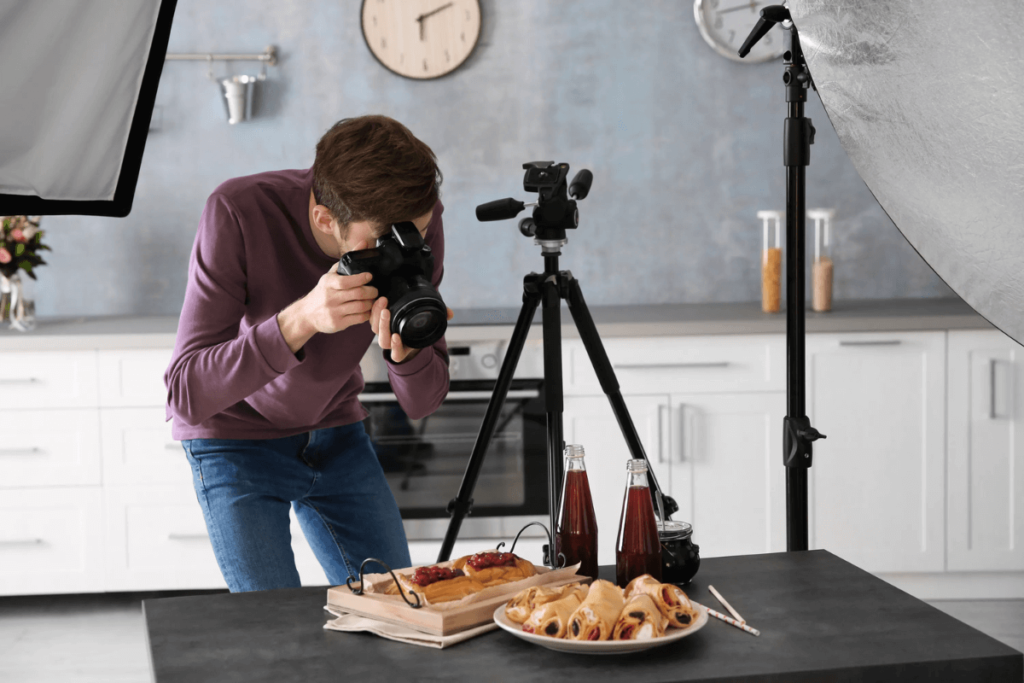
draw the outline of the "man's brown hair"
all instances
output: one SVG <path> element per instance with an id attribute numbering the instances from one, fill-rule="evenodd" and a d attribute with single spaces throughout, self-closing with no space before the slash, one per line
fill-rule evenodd
<path id="1" fill-rule="evenodd" d="M 436 158 L 430 147 L 418 139 L 401 123 L 383 115 L 371 115 L 341 120 L 332 126 L 317 143 L 313 171 L 313 189 L 316 202 L 328 208 L 336 220 L 343 226 L 355 221 L 369 221 L 382 227 L 395 222 L 411 220 L 429 212 L 437 201 L 442 177 Z"/>

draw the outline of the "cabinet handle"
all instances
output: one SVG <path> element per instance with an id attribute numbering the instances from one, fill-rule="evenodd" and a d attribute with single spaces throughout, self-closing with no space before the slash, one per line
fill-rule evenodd
<path id="1" fill-rule="evenodd" d="M 165 445 L 165 450 L 181 450 L 182 448 L 180 442 L 170 442 Z"/>
<path id="2" fill-rule="evenodd" d="M 629 363 L 615 364 L 614 368 L 623 369 L 653 369 L 653 370 L 674 368 L 679 369 L 719 368 L 729 367 L 730 363 L 726 361 L 713 361 L 711 362 L 692 362 L 670 363 Z"/>
<path id="3" fill-rule="evenodd" d="M 658 456 L 657 461 L 660 465 L 664 463 L 664 452 L 665 450 L 663 440 L 663 432 L 664 430 L 662 418 L 663 409 L 668 409 L 668 406 L 659 403 L 657 410 L 658 449 Z"/>
<path id="4" fill-rule="evenodd" d="M 168 540 L 177 541 L 200 540 L 209 540 L 209 535 L 204 533 L 195 533 L 191 534 L 183 533 L 172 533 L 174 532 L 168 534 Z"/>
<path id="5" fill-rule="evenodd" d="M 989 359 L 989 382 L 990 386 L 989 397 L 989 419 L 1007 419 L 1011 417 L 1010 410 L 1002 414 L 999 411 L 999 404 L 998 399 L 1000 393 L 998 383 L 1000 360 L 995 358 Z M 1010 397 L 1012 393 L 1009 387 L 1009 382 L 1004 382 L 1003 395 L 1008 409 L 1010 406 Z"/>
<path id="6" fill-rule="evenodd" d="M 22 539 L 0 540 L 0 545 L 8 546 L 27 545 L 44 545 L 44 539 L 38 538 L 32 539 Z"/>
<path id="7" fill-rule="evenodd" d="M 0 385 L 22 385 L 42 383 L 42 380 L 34 377 L 30 377 L 28 378 L 0 378 Z"/>
<path id="8" fill-rule="evenodd" d="M 900 340 L 865 340 L 861 341 L 849 340 L 841 340 L 839 343 L 840 346 L 854 347 L 865 346 L 892 346 L 899 345 L 903 342 Z"/>
<path id="9" fill-rule="evenodd" d="M 996 359 L 989 359 L 989 380 L 990 386 L 989 399 L 989 419 L 996 419 Z"/>
<path id="10" fill-rule="evenodd" d="M 686 462 L 686 445 L 688 434 L 686 419 L 686 407 L 684 404 L 680 404 L 678 408 L 679 412 L 678 422 L 677 422 L 679 430 L 679 462 Z"/>
<path id="11" fill-rule="evenodd" d="M 0 449 L 0 455 L 32 455 L 42 453 L 43 449 L 35 447 L 28 448 L 10 448 Z"/>

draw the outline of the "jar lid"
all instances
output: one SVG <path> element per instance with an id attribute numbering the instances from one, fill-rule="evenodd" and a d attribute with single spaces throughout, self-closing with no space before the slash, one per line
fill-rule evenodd
<path id="1" fill-rule="evenodd" d="M 686 522 L 670 520 L 658 521 L 659 538 L 663 540 L 670 540 L 690 537 L 692 533 L 692 525 Z"/>

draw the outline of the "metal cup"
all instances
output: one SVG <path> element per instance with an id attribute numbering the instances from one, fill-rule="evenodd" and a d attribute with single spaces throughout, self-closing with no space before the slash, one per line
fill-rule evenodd
<path id="1" fill-rule="evenodd" d="M 221 88 L 224 95 L 229 124 L 233 124 L 250 119 L 252 112 L 252 102 L 254 85 L 257 80 L 255 76 L 243 75 L 237 75 L 220 81 Z"/>

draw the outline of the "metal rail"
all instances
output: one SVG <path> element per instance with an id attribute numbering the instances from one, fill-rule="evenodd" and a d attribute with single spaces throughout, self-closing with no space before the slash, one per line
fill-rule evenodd
<path id="1" fill-rule="evenodd" d="M 262 53 L 254 54 L 229 54 L 207 53 L 167 53 L 165 59 L 169 61 L 259 61 L 271 66 L 276 65 L 278 60 L 277 47 L 272 45 L 266 48 Z"/>

